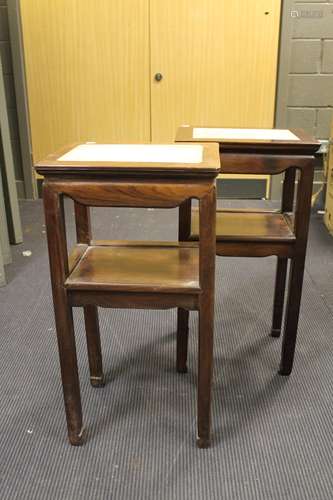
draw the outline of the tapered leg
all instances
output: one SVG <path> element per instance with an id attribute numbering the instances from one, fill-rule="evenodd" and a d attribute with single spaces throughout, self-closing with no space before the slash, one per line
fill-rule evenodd
<path id="1" fill-rule="evenodd" d="M 216 193 L 214 184 L 209 195 L 200 200 L 199 244 L 200 260 L 199 264 L 200 284 L 202 291 L 200 299 L 199 318 L 199 342 L 198 385 L 198 428 L 197 445 L 201 448 L 205 448 L 210 446 L 210 427 L 212 372 L 213 352 L 214 314 L 215 265 L 216 247 Z"/>
<path id="2" fill-rule="evenodd" d="M 74 331 L 72 310 L 69 304 L 64 283 L 68 273 L 68 266 L 63 201 L 62 197 L 52 188 L 52 184 L 45 182 L 43 191 L 47 234 L 49 253 L 51 279 L 56 327 L 60 361 L 62 382 L 69 440 L 72 445 L 80 445 L 83 441 L 83 433 L 82 412 Z"/>
<path id="3" fill-rule="evenodd" d="M 188 345 L 189 323 L 189 311 L 181 308 L 179 308 L 177 312 L 177 373 L 187 373 L 187 363 Z"/>
<path id="4" fill-rule="evenodd" d="M 90 305 L 84 307 L 84 313 L 86 333 L 87 344 L 90 374 L 90 379 L 92 387 L 103 387 L 105 384 L 103 372 L 101 344 L 98 316 L 98 310 L 96 306 Z"/>
<path id="5" fill-rule="evenodd" d="M 281 332 L 282 319 L 283 315 L 285 293 L 286 277 L 287 275 L 288 259 L 283 257 L 277 257 L 277 264 L 275 284 L 273 311 L 272 327 L 271 334 L 272 337 L 279 337 Z"/>
<path id="6" fill-rule="evenodd" d="M 281 361 L 279 372 L 282 375 L 290 375 L 292 370 L 295 350 L 297 333 L 299 316 L 301 300 L 304 271 L 304 257 L 300 257 L 292 259 L 290 268 L 289 285 L 285 322 Z"/>

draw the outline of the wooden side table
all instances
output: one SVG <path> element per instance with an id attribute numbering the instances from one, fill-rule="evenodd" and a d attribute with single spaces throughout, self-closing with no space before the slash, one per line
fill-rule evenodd
<path id="1" fill-rule="evenodd" d="M 208 447 L 210 442 L 210 412 L 213 336 L 215 247 L 215 220 L 216 206 L 215 179 L 220 169 L 219 149 L 217 144 L 179 145 L 110 145 L 82 144 L 51 155 L 36 165 L 36 171 L 44 176 L 43 192 L 55 316 L 69 440 L 72 445 L 81 445 L 83 438 L 82 414 L 72 313 L 72 307 L 83 307 L 86 327 L 91 382 L 93 386 L 104 385 L 97 307 L 158 309 L 177 308 L 199 311 L 198 434 L 197 443 L 199 447 Z M 88 207 L 113 206 L 171 208 L 178 206 L 191 198 L 199 199 L 200 210 L 199 233 L 201 243 L 178 243 L 99 241 L 92 241 Z M 64 195 L 74 199 L 77 231 L 77 244 L 68 257 L 63 202 Z"/>
<path id="2" fill-rule="evenodd" d="M 241 210 L 218 210 L 216 220 L 217 256 L 263 257 L 273 255 L 277 255 L 277 264 L 271 336 L 276 337 L 280 336 L 284 305 L 288 258 L 291 262 L 290 269 L 281 362 L 279 373 L 287 376 L 292 372 L 300 307 L 311 204 L 311 199 L 314 167 L 319 160 L 314 156 L 320 145 L 319 142 L 308 136 L 302 130 L 246 129 L 226 129 L 210 127 L 206 128 L 183 126 L 178 129 L 176 142 L 188 142 L 207 141 L 220 142 L 221 172 L 228 174 L 265 174 L 274 175 L 285 172 L 284 179 L 281 209 L 277 211 Z M 180 207 L 179 241 L 195 241 L 199 239 L 196 210 L 191 213 L 191 201 L 187 200 Z M 178 338 L 180 357 L 179 364 L 186 365 L 187 336 L 180 333 L 187 332 L 188 311 L 179 310 L 178 319 L 180 326 Z M 296 170 L 299 174 L 295 211 L 294 205 Z"/>

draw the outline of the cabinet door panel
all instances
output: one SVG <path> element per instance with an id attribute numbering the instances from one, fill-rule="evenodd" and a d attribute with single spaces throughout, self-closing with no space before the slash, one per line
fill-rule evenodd
<path id="1" fill-rule="evenodd" d="M 31 130 L 34 161 L 39 159 L 54 150 L 71 142 L 86 140 L 101 142 L 148 142 L 150 138 L 149 34 L 149 4 L 148 0 L 78 0 L 21 0 L 21 11 Z"/>
<path id="2" fill-rule="evenodd" d="M 205 0 L 170 0 L 163 2 L 156 0 L 151 0 L 151 70 L 152 138 L 154 142 L 173 140 L 178 126 L 182 124 L 201 124 L 205 126 L 265 127 L 273 127 L 278 49 L 280 14 L 280 0 Z M 161 73 L 164 77 L 158 83 L 154 78 L 155 73 Z"/>

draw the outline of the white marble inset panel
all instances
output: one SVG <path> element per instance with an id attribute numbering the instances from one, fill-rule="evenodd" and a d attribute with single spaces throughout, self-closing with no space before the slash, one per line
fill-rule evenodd
<path id="1" fill-rule="evenodd" d="M 192 164 L 201 163 L 203 159 L 203 145 L 153 145 L 147 144 L 143 145 L 127 144 L 83 144 L 76 147 L 58 159 L 58 161 L 97 162 L 126 162 L 130 163 L 134 162 L 139 163 L 177 163 Z"/>
<path id="2" fill-rule="evenodd" d="M 299 141 L 299 138 L 289 130 L 279 129 L 243 129 L 221 128 L 193 128 L 193 139 L 205 139 L 238 140 L 261 140 L 291 141 L 289 140 Z"/>

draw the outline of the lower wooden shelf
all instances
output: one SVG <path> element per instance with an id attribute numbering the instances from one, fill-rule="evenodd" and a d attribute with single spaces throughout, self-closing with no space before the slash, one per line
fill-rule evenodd
<path id="1" fill-rule="evenodd" d="M 293 230 L 293 221 L 291 215 L 277 212 L 236 210 L 217 209 L 216 224 L 216 237 L 217 241 L 272 242 L 288 242 L 293 243 L 296 239 Z M 191 239 L 197 240 L 199 232 L 199 219 L 198 210 L 192 210 L 192 220 L 191 229 L 192 227 Z"/>
<path id="2" fill-rule="evenodd" d="M 65 283 L 67 289 L 72 290 L 144 292 L 175 293 L 189 294 L 200 293 L 199 278 L 199 250 L 197 245 L 192 243 L 176 243 L 95 241 L 90 246 L 84 245 L 77 245 L 73 250 L 69 259 L 70 273 Z"/>

